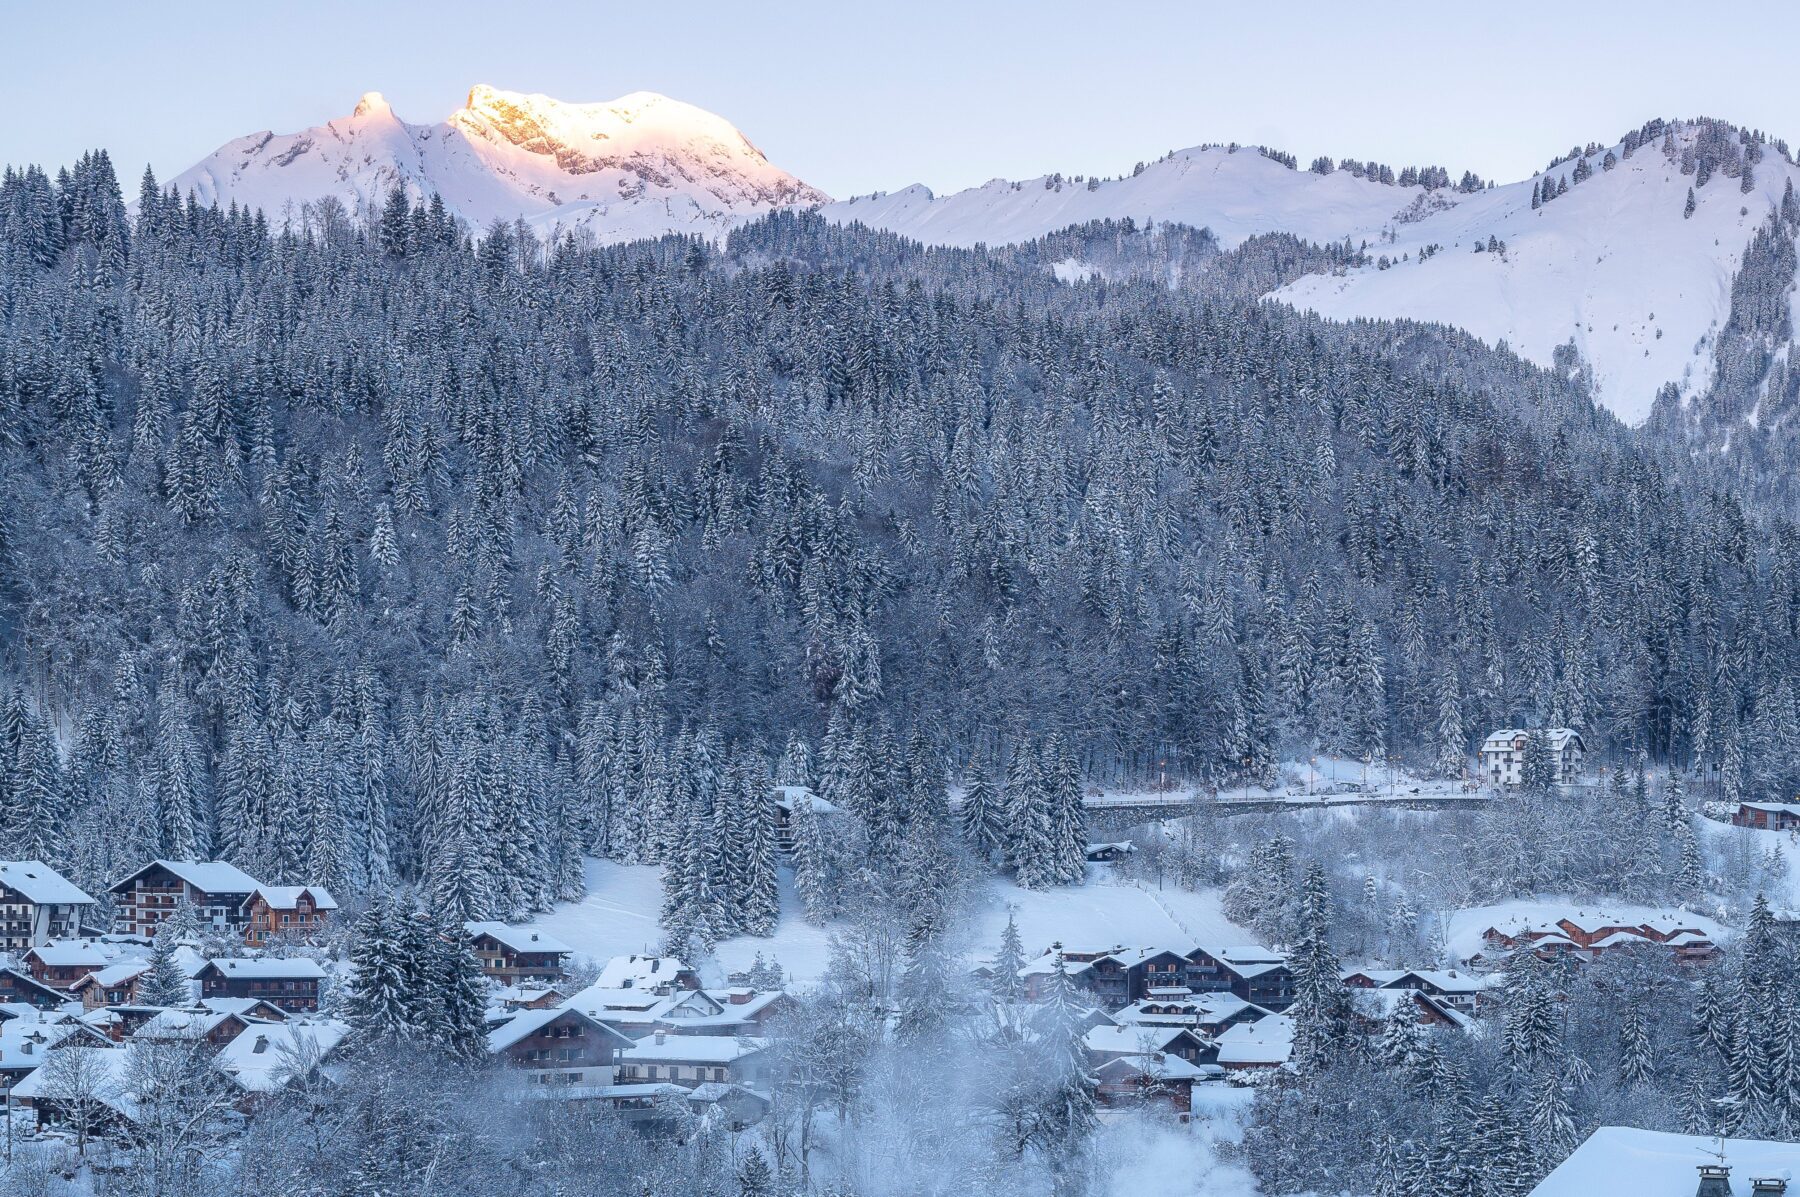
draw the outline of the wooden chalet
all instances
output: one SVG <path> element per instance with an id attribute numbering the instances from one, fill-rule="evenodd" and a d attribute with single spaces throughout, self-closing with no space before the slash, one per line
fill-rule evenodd
<path id="1" fill-rule="evenodd" d="M 1176 1056 L 1150 1053 L 1110 1057 L 1093 1068 L 1097 1084 L 1095 1093 L 1097 1104 L 1104 1108 L 1113 1109 L 1161 1106 L 1183 1123 L 1191 1117 L 1193 1084 L 1223 1074 L 1217 1066 L 1198 1066 Z"/>
<path id="2" fill-rule="evenodd" d="M 1455 970 L 1367 969 L 1348 972 L 1343 977 L 1344 986 L 1353 989 L 1395 990 L 1419 991 L 1441 1000 L 1453 1008 L 1469 1014 L 1475 1013 L 1485 984 L 1476 976 Z"/>
<path id="3" fill-rule="evenodd" d="M 472 950 L 481 963 L 484 974 L 505 984 L 516 984 L 527 981 L 554 982 L 562 978 L 567 958 L 574 950 L 548 934 L 527 926 L 518 926 L 496 921 L 466 922 L 465 929 Z"/>
<path id="4" fill-rule="evenodd" d="M 510 1067 L 523 1072 L 528 1083 L 589 1086 L 608 1086 L 613 1083 L 619 1054 L 633 1045 L 631 1038 L 576 1008 L 522 1009 L 488 1030 L 487 1050 Z"/>
<path id="5" fill-rule="evenodd" d="M 14 1004 L 32 1007 L 41 1010 L 54 1010 L 69 1000 L 68 994 L 15 968 L 0 968 L 0 1004 Z"/>
<path id="6" fill-rule="evenodd" d="M 766 1076 L 766 1045 L 761 1039 L 698 1035 L 673 1035 L 658 1030 L 619 1054 L 617 1079 L 622 1083 L 667 1082 L 690 1088 L 706 1082 L 758 1085 Z"/>
<path id="7" fill-rule="evenodd" d="M 41 983 L 66 992 L 85 977 L 120 961 L 123 953 L 119 945 L 95 939 L 75 939 L 71 940 L 53 940 L 33 947 L 24 954 L 23 961 L 32 977 Z"/>
<path id="8" fill-rule="evenodd" d="M 279 1007 L 288 1014 L 313 1012 L 318 1009 L 319 986 L 325 975 L 323 969 L 313 960 L 305 958 L 250 957 L 217 959 L 208 962 L 197 975 L 203 998 L 240 998 L 264 1001 Z"/>
<path id="9" fill-rule="evenodd" d="M 85 976 L 70 986 L 69 995 L 79 997 L 84 1007 L 88 1009 L 135 1004 L 139 1001 L 142 984 L 150 972 L 151 964 L 146 960 L 132 960 L 110 964 Z"/>
<path id="10" fill-rule="evenodd" d="M 215 1049 L 222 1048 L 251 1028 L 266 1025 L 265 1021 L 234 1012 L 220 1012 L 201 1009 L 162 1009 L 131 1032 L 132 1040 L 147 1042 L 202 1042 Z"/>
<path id="11" fill-rule="evenodd" d="M 240 934 L 244 931 L 247 901 L 260 883 L 226 861 L 199 862 L 153 860 L 109 887 L 117 903 L 116 927 L 123 932 L 149 937 L 185 901 L 193 906 L 203 929 Z"/>
<path id="12" fill-rule="evenodd" d="M 807 786 L 788 785 L 774 787 L 772 792 L 775 838 L 778 852 L 785 855 L 793 852 L 794 812 L 803 805 L 820 817 L 831 817 L 841 813 L 836 805 L 820 797 Z"/>
<path id="13" fill-rule="evenodd" d="M 311 940 L 324 930 L 338 903 L 323 886 L 258 886 L 245 901 L 243 916 L 245 941 L 248 946 L 261 947 L 278 937 Z"/>
<path id="14" fill-rule="evenodd" d="M 1763 830 L 1786 831 L 1800 829 L 1800 803 L 1740 802 L 1731 819 L 1731 825 Z"/>

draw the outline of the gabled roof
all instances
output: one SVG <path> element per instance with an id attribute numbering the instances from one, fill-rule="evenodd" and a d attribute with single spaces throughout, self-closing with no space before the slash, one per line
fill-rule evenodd
<path id="1" fill-rule="evenodd" d="M 558 1020 L 566 1017 L 575 1019 L 613 1038 L 620 1047 L 630 1046 L 633 1041 L 613 1028 L 579 1010 L 566 1007 L 549 1007 L 520 1010 L 505 1021 L 490 1029 L 487 1036 L 487 1046 L 490 1053 L 503 1051 Z"/>
<path id="2" fill-rule="evenodd" d="M 611 957 L 601 969 L 594 983 L 595 989 L 621 989 L 646 988 L 664 984 L 677 984 L 679 974 L 692 972 L 686 963 L 678 958 L 632 954 Z"/>
<path id="3" fill-rule="evenodd" d="M 731 1063 L 764 1050 L 767 1042 L 762 1039 L 715 1035 L 663 1035 L 659 1034 L 637 1041 L 620 1055 L 621 1062 L 691 1062 L 722 1065 Z"/>
<path id="4" fill-rule="evenodd" d="M 260 1021 L 286 1021 L 293 1016 L 273 1003 L 260 998 L 215 996 L 202 998 L 195 1003 L 198 1007 L 212 1012 L 237 1014 Z"/>
<path id="5" fill-rule="evenodd" d="M 1103 1077 L 1109 1074 L 1136 1073 L 1157 1081 L 1191 1081 L 1220 1074 L 1223 1070 L 1215 1065 L 1197 1065 L 1179 1056 L 1165 1053 L 1150 1053 L 1117 1057 L 1097 1066 L 1094 1071 Z"/>
<path id="6" fill-rule="evenodd" d="M 1113 1025 L 1100 1025 L 1089 1028 L 1084 1037 L 1084 1046 L 1091 1052 L 1136 1055 L 1166 1051 L 1170 1044 L 1184 1037 L 1190 1037 L 1203 1044 L 1204 1040 L 1189 1029 L 1181 1027 L 1158 1027 L 1151 1025 L 1136 1024 L 1123 1026 Z"/>
<path id="7" fill-rule="evenodd" d="M 129 1065 L 134 1050 L 129 1047 L 100 1046 L 105 1042 L 102 1037 L 92 1050 L 91 1058 L 98 1067 L 96 1076 L 90 1078 L 93 1083 L 84 1085 L 87 1097 L 128 1117 L 136 1117 L 138 1102 L 129 1085 L 130 1072 Z M 11 1092 L 14 1099 L 35 1098 L 54 1098 L 56 1094 L 56 1070 L 39 1067 L 22 1078 Z"/>
<path id="8" fill-rule="evenodd" d="M 1018 971 L 1018 976 L 1024 978 L 1036 975 L 1051 975 L 1056 971 L 1057 952 L 1051 951 L 1024 965 Z M 1094 961 L 1079 961 L 1069 960 L 1064 956 L 1064 969 L 1070 977 L 1076 977 L 1090 970 Z M 1115 958 L 1110 952 L 1100 959 Z"/>
<path id="9" fill-rule="evenodd" d="M 1238 1024 L 1218 1035 L 1218 1062 L 1222 1065 L 1274 1065 L 1287 1062 L 1292 1050 L 1293 1020 L 1286 1015 L 1272 1015 L 1252 1023 Z"/>
<path id="10" fill-rule="evenodd" d="M 201 973 L 215 972 L 222 977 L 258 980 L 322 980 L 326 974 L 317 962 L 308 958 L 245 957 L 241 958 L 222 958 L 209 961 Z"/>
<path id="11" fill-rule="evenodd" d="M 1412 978 L 1435 987 L 1448 994 L 1474 994 L 1483 991 L 1490 983 L 1487 979 L 1465 972 L 1459 972 L 1453 969 L 1441 970 L 1409 969 L 1402 972 L 1399 976 L 1382 987 L 1408 987 L 1407 980 Z"/>
<path id="12" fill-rule="evenodd" d="M 310 894 L 317 910 L 332 910 L 338 908 L 338 903 L 324 886 L 257 886 L 246 903 L 259 897 L 273 910 L 291 910 L 296 908 L 301 895 Z"/>
<path id="13" fill-rule="evenodd" d="M 60 990 L 42 983 L 21 970 L 8 967 L 0 967 L 0 978 L 8 980 L 8 988 L 34 993 L 43 998 L 53 999 L 58 1005 L 67 1000 L 66 995 Z M 13 1003 L 3 1003 L 9 1005 Z"/>
<path id="14" fill-rule="evenodd" d="M 87 967 L 99 968 L 128 957 L 122 945 L 91 939 L 53 939 L 29 949 L 25 955 L 48 967 Z"/>
<path id="15" fill-rule="evenodd" d="M 648 988 L 613 988 L 595 985 L 577 993 L 561 1003 L 562 1007 L 579 1009 L 591 1015 L 606 1017 L 609 1012 L 646 1012 L 668 1000 Z"/>
<path id="16" fill-rule="evenodd" d="M 685 1093 L 689 1103 L 697 1105 L 712 1104 L 726 1099 L 743 1100 L 748 1099 L 765 1106 L 770 1105 L 770 1099 L 743 1086 L 728 1082 L 714 1082 L 703 1082 Z"/>
<path id="17" fill-rule="evenodd" d="M 1255 1019 L 1267 1016 L 1270 1012 L 1227 991 L 1197 993 L 1186 997 L 1160 999 L 1148 997 L 1117 1011 L 1115 1017 L 1123 1023 L 1135 1024 L 1156 1023 L 1166 1020 L 1187 1020 L 1216 1022 L 1235 1017 L 1245 1011 L 1251 1011 Z M 1177 1006 L 1184 1012 L 1175 1014 L 1152 1013 L 1149 1006 Z"/>
<path id="18" fill-rule="evenodd" d="M 527 925 L 514 925 L 498 921 L 465 922 L 465 932 L 472 938 L 487 937 L 516 952 L 570 954 L 574 949 L 546 933 Z"/>
<path id="19" fill-rule="evenodd" d="M 0 1069 L 14 1070 L 37 1067 L 42 1064 L 48 1051 L 77 1034 L 98 1046 L 106 1041 L 104 1035 L 80 1022 L 59 1018 L 53 1021 L 41 1019 L 35 1021 L 22 1018 L 10 1020 L 0 1025 Z"/>
<path id="20" fill-rule="evenodd" d="M 111 964 L 87 975 L 70 987 L 72 991 L 95 986 L 107 988 L 123 984 L 148 971 L 151 967 L 150 961 L 132 960 Z"/>
<path id="21" fill-rule="evenodd" d="M 41 861 L 26 860 L 22 861 L 0 861 L 0 885 L 19 893 L 35 904 L 85 905 L 94 903 L 93 898 Z"/>
<path id="22" fill-rule="evenodd" d="M 1581 738 L 1578 732 L 1568 728 L 1547 729 L 1501 729 L 1491 732 L 1482 744 L 1482 751 L 1511 751 L 1519 739 L 1530 734 L 1532 730 L 1541 731 L 1547 746 L 1554 751 L 1561 751 L 1572 739 L 1580 743 Z"/>
<path id="23" fill-rule="evenodd" d="M 157 859 L 147 863 L 111 886 L 109 892 L 122 893 L 140 876 L 153 867 L 160 866 L 197 889 L 209 894 L 247 894 L 257 889 L 260 883 L 235 866 L 223 861 L 191 862 Z"/>
<path id="24" fill-rule="evenodd" d="M 1731 1169 L 1732 1193 L 1748 1194 L 1750 1178 L 1787 1177 L 1800 1172 L 1800 1143 L 1687 1135 L 1624 1127 L 1600 1127 L 1532 1190 L 1532 1197 L 1605 1197 L 1628 1194 L 1632 1197 L 1695 1197 L 1699 1165 L 1720 1163 L 1720 1154 Z"/>
<path id="25" fill-rule="evenodd" d="M 264 1023 L 246 1028 L 222 1048 L 215 1060 L 216 1066 L 245 1090 L 260 1093 L 273 1092 L 292 1081 L 295 1064 L 308 1058 L 322 1059 L 337 1049 L 348 1035 L 349 1027 L 336 1019 L 294 1019 L 284 1023 Z"/>
<path id="26" fill-rule="evenodd" d="M 1448 1000 L 1416 989 L 1381 988 L 1351 990 L 1350 997 L 1352 1008 L 1365 1017 L 1374 1020 L 1386 1020 L 1402 1003 L 1410 1003 L 1416 1008 L 1425 1008 L 1460 1029 L 1466 1029 L 1473 1024 L 1473 1020 L 1450 1004 Z"/>
<path id="27" fill-rule="evenodd" d="M 235 1019 L 246 1022 L 256 1021 L 235 1013 L 215 1011 L 168 1008 L 160 1011 L 138 1027 L 132 1037 L 149 1040 L 158 1039 L 203 1039 L 229 1020 Z"/>
<path id="28" fill-rule="evenodd" d="M 823 815 L 837 814 L 840 810 L 836 805 L 820 797 L 807 786 L 774 786 L 773 791 L 773 802 L 778 808 L 791 814 L 796 807 L 802 805 L 808 806 L 816 813 Z"/>

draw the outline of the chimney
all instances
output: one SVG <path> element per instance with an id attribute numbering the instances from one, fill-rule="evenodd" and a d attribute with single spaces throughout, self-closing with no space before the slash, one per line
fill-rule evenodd
<path id="1" fill-rule="evenodd" d="M 666 1033 L 662 1030 L 657 1030 L 654 1034 L 654 1041 L 657 1045 L 661 1045 L 665 1043 Z"/>
<path id="2" fill-rule="evenodd" d="M 1698 1166 L 1699 1184 L 1696 1197 L 1732 1197 L 1729 1177 L 1731 1168 L 1721 1163 L 1719 1164 L 1704 1164 Z"/>
<path id="3" fill-rule="evenodd" d="M 736 987 L 729 990 L 728 999 L 730 1004 L 746 1004 L 751 1000 L 752 990 L 744 987 Z"/>
<path id="4" fill-rule="evenodd" d="M 1752 1197 L 1781 1197 L 1786 1193 L 1788 1185 L 1787 1179 L 1778 1177 L 1763 1177 L 1751 1179 L 1752 1187 L 1751 1191 Z"/>

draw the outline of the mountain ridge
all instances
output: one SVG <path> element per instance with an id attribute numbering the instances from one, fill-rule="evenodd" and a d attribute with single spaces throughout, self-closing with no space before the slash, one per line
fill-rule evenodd
<path id="1" fill-rule="evenodd" d="M 830 198 L 776 167 L 734 126 L 705 110 L 650 92 L 635 92 L 608 102 L 579 105 L 477 83 L 464 106 L 437 124 L 415 125 L 402 120 L 379 92 L 365 92 L 350 115 L 290 135 L 264 131 L 229 142 L 171 181 L 179 192 L 193 191 L 201 201 L 259 207 L 273 214 L 289 207 L 333 197 L 358 214 L 374 212 L 396 185 L 418 199 L 434 192 L 477 232 L 496 220 L 523 219 L 542 230 L 585 229 L 603 243 L 685 231 L 717 236 L 731 225 L 781 205 L 822 203 Z"/>
<path id="2" fill-rule="evenodd" d="M 579 104 L 476 84 L 463 107 L 435 125 L 407 124 L 378 92 L 364 93 L 351 115 L 292 135 L 263 132 L 235 140 L 172 180 L 179 192 L 271 211 L 330 195 L 367 217 L 399 186 L 417 199 L 434 192 L 477 233 L 497 220 L 523 219 L 546 236 L 577 229 L 603 243 L 682 233 L 718 239 L 737 225 L 782 208 L 813 207 L 834 223 L 859 223 L 935 245 L 1017 244 L 1095 220 L 1123 219 L 1206 228 L 1227 250 L 1257 235 L 1283 233 L 1323 245 L 1346 242 L 1371 260 L 1290 281 L 1266 297 L 1338 319 L 1412 319 L 1455 326 L 1548 368 L 1585 370 L 1600 401 L 1629 422 L 1641 422 L 1658 404 L 1684 406 L 1714 388 L 1717 339 L 1730 322 L 1733 287 L 1754 236 L 1780 209 L 1798 171 L 1784 143 L 1712 118 L 1649 121 L 1609 144 L 1576 146 L 1529 179 L 1497 185 L 1467 174 L 1454 186 L 1446 170 L 1318 159 L 1305 169 L 1290 155 L 1261 147 L 1205 145 L 1177 151 L 1115 179 L 1053 175 L 990 182 L 941 196 L 922 185 L 838 201 L 775 165 L 727 119 L 659 94 L 640 90 L 607 102 Z M 1068 262 L 1058 271 L 1070 283 L 1098 273 Z"/>

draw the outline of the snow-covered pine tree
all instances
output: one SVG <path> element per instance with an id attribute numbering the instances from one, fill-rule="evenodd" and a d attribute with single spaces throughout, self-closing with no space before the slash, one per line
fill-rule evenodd
<path id="1" fill-rule="evenodd" d="M 151 940 L 151 954 L 147 970 L 139 984 L 139 1000 L 147 1005 L 166 1007 L 185 1007 L 191 1003 L 193 990 L 174 953 L 179 942 L 176 936 L 169 934 L 167 923 L 162 932 Z"/>
<path id="2" fill-rule="evenodd" d="M 1322 863 L 1309 861 L 1302 881 L 1298 914 L 1298 936 L 1288 960 L 1294 979 L 1294 1002 L 1285 1013 L 1294 1021 L 1293 1062 L 1303 1073 L 1325 1067 L 1350 1047 L 1350 1009 L 1337 957 L 1329 942 L 1331 913 L 1329 892 Z"/>
<path id="3" fill-rule="evenodd" d="M 393 899 L 383 896 L 373 901 L 355 923 L 350 955 L 351 970 L 347 1018 L 359 1034 L 372 1039 L 407 1039 L 420 1031 L 414 1020 L 415 997 L 408 984 L 408 962 L 403 958 L 397 923 L 398 911 Z"/>
<path id="4" fill-rule="evenodd" d="M 1009 825 L 998 793 L 994 786 L 986 762 L 978 759 L 971 763 L 958 812 L 959 827 L 964 841 L 980 860 L 995 860 L 1003 855 L 1009 836 Z"/>

